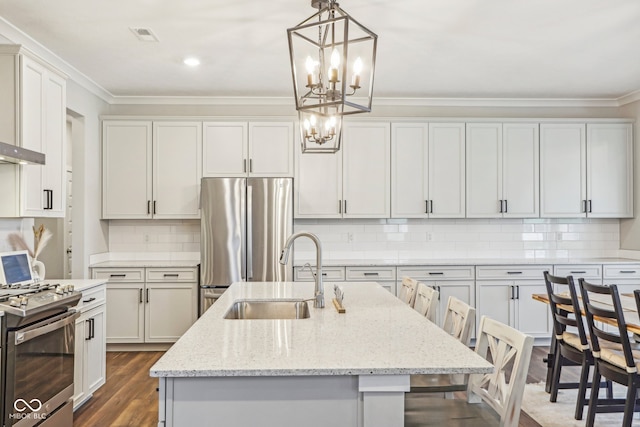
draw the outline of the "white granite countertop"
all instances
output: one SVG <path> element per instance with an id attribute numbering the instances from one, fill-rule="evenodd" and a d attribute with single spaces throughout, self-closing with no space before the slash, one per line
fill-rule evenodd
<path id="1" fill-rule="evenodd" d="M 478 258 L 449 258 L 447 259 L 407 259 L 399 260 L 377 259 L 323 259 L 323 266 L 356 266 L 360 267 L 375 266 L 435 266 L 458 265 L 516 265 L 520 264 L 529 265 L 549 265 L 598 264 L 617 264 L 640 263 L 640 260 L 627 258 L 582 258 L 578 259 L 556 258 L 535 259 L 525 258 L 520 259 L 494 258 L 476 259 Z M 306 262 L 315 267 L 315 258 L 311 259 L 294 259 L 294 266 L 303 266 Z"/>
<path id="2" fill-rule="evenodd" d="M 151 377 L 269 376 L 452 373 L 472 373 L 491 372 L 493 366 L 372 281 L 339 283 L 344 291 L 345 314 L 338 314 L 332 303 L 333 283 L 325 282 L 325 309 L 315 309 L 310 301 L 310 318 L 294 320 L 230 320 L 222 318 L 233 301 L 240 299 L 308 298 L 313 295 L 314 283 L 296 282 L 256 282 L 252 283 L 234 283 L 212 307 L 172 346 L 150 370 Z"/>
<path id="3" fill-rule="evenodd" d="M 195 267 L 199 264 L 200 260 L 125 260 L 111 260 L 91 264 L 90 268 L 108 267 L 123 268 L 142 268 L 146 267 L 169 268 Z"/>
<path id="4" fill-rule="evenodd" d="M 70 284 L 74 286 L 74 290 L 80 292 L 106 283 L 108 279 L 54 279 L 50 280 L 45 280 L 42 282 L 46 284 L 61 285 L 65 285 Z"/>

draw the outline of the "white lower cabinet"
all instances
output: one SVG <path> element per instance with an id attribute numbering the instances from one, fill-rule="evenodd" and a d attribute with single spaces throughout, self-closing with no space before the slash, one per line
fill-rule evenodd
<path id="1" fill-rule="evenodd" d="M 73 404 L 74 410 L 80 406 L 90 398 L 94 392 L 104 384 L 106 379 L 106 334 L 105 303 L 106 286 L 102 285 L 84 291 L 78 307 L 81 314 L 76 321 L 74 372 L 74 387 Z"/>
<path id="2" fill-rule="evenodd" d="M 546 288 L 543 275 L 543 271 L 553 271 L 551 265 L 515 265 L 511 266 L 476 266 L 477 306 L 477 322 L 484 315 L 509 325 L 531 336 L 543 338 L 549 338 L 552 330 L 552 321 L 548 305 L 540 303 L 532 298 L 532 294 L 546 294 Z"/>
<path id="3" fill-rule="evenodd" d="M 93 278 L 108 278 L 107 293 L 107 308 L 108 312 L 106 330 L 107 343 L 114 344 L 141 343 L 169 343 L 177 341 L 182 335 L 197 319 L 197 268 L 193 267 L 184 268 L 93 268 Z"/>
<path id="4" fill-rule="evenodd" d="M 394 295 L 396 295 L 396 266 L 373 266 L 369 267 L 351 266 L 329 266 L 323 268 L 322 275 L 324 285 L 331 285 L 335 282 L 360 282 L 369 281 L 378 283 Z M 294 269 L 294 281 L 314 281 L 315 267 L 313 267 L 313 276 L 310 268 L 306 266 L 296 266 Z M 333 291 L 332 287 L 325 286 L 325 295 L 333 295 Z"/>
<path id="5" fill-rule="evenodd" d="M 393 294 L 396 295 L 396 266 L 372 266 L 370 267 L 346 267 L 346 280 L 350 282 L 365 281 L 369 281 L 376 282 Z"/>
<path id="6" fill-rule="evenodd" d="M 431 287 L 439 292 L 439 301 L 436 314 L 436 323 L 442 326 L 449 297 L 453 296 L 474 307 L 476 298 L 475 293 L 475 270 L 474 266 L 417 266 L 415 267 L 398 267 L 398 283 L 400 284 L 403 277 L 410 277 Z M 472 332 L 472 338 L 475 337 L 475 332 Z"/>

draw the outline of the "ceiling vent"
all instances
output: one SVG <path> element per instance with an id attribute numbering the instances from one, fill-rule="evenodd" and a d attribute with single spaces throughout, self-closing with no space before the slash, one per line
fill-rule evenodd
<path id="1" fill-rule="evenodd" d="M 140 41 L 149 42 L 157 42 L 159 41 L 158 37 L 154 34 L 152 30 L 148 28 L 136 27 L 130 27 L 130 29 L 136 36 Z"/>

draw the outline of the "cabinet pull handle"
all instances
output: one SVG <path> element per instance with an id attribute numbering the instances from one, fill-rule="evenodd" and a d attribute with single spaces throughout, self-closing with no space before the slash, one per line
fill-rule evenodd
<path id="1" fill-rule="evenodd" d="M 156 206 L 157 202 L 155 199 L 153 202 L 153 213 L 155 216 L 156 212 Z"/>
<path id="2" fill-rule="evenodd" d="M 149 303 L 150 300 L 149 295 L 150 295 L 149 293 L 149 289 L 146 289 L 146 303 Z"/>
<path id="3" fill-rule="evenodd" d="M 147 202 L 147 213 L 148 215 L 151 214 L 150 206 L 151 202 L 149 199 Z"/>
<path id="4" fill-rule="evenodd" d="M 342 200 L 339 200 L 338 202 L 339 210 L 340 215 L 342 212 Z"/>
<path id="5" fill-rule="evenodd" d="M 347 202 L 348 201 L 344 200 L 344 213 L 347 214 Z"/>
<path id="6" fill-rule="evenodd" d="M 139 290 L 139 302 L 140 304 L 143 303 L 143 290 L 141 287 Z"/>
<path id="7" fill-rule="evenodd" d="M 587 202 L 586 200 L 582 200 L 582 212 L 585 213 L 586 213 L 587 209 Z"/>
<path id="8" fill-rule="evenodd" d="M 586 271 L 570 271 L 571 274 L 586 274 Z"/>
<path id="9" fill-rule="evenodd" d="M 425 213 L 429 213 L 429 200 L 425 200 Z"/>
<path id="10" fill-rule="evenodd" d="M 177 273 L 165 273 L 164 272 L 163 277 L 179 277 L 179 274 Z"/>
<path id="11" fill-rule="evenodd" d="M 591 213 L 592 213 L 592 200 L 590 200 L 592 199 L 588 200 L 588 212 Z"/>
<path id="12" fill-rule="evenodd" d="M 243 161 L 243 172 L 247 172 L 247 168 L 246 165 L 247 167 L 246 163 L 247 161 L 245 158 Z"/>
<path id="13" fill-rule="evenodd" d="M 432 214 L 433 212 L 433 200 L 430 200 L 430 212 L 428 212 Z"/>
<path id="14" fill-rule="evenodd" d="M 499 200 L 500 205 L 499 212 L 499 213 L 503 213 L 503 200 Z"/>
<path id="15" fill-rule="evenodd" d="M 441 298 L 441 289 L 439 285 L 438 286 L 437 284 L 436 289 L 438 292 L 438 300 L 442 299 Z"/>
<path id="16" fill-rule="evenodd" d="M 511 295 L 510 299 L 513 300 L 515 299 L 515 286 L 510 285 L 510 289 Z"/>
<path id="17" fill-rule="evenodd" d="M 97 299 L 95 297 L 91 297 L 91 298 L 83 300 L 83 303 L 89 303 Z"/>
<path id="18" fill-rule="evenodd" d="M 380 274 L 377 272 L 363 272 L 364 276 L 377 276 Z"/>
<path id="19" fill-rule="evenodd" d="M 96 338 L 95 337 L 95 318 L 91 318 L 90 321 L 90 339 Z"/>
<path id="20" fill-rule="evenodd" d="M 249 172 L 253 172 L 252 163 L 252 159 L 249 159 Z"/>
<path id="21" fill-rule="evenodd" d="M 515 286 L 516 290 L 516 299 L 519 299 L 520 294 L 519 291 L 519 285 L 517 285 Z"/>
<path id="22" fill-rule="evenodd" d="M 126 274 L 110 274 L 110 278 L 122 278 L 126 277 Z"/>
<path id="23" fill-rule="evenodd" d="M 507 274 L 511 275 L 515 275 L 522 274 L 522 271 L 507 271 Z"/>
<path id="24" fill-rule="evenodd" d="M 444 273 L 442 272 L 430 272 L 427 274 L 432 275 L 444 275 Z"/>
<path id="25" fill-rule="evenodd" d="M 84 321 L 87 327 L 88 325 L 88 332 L 85 338 L 85 341 L 87 341 L 91 339 L 91 319 L 88 319 Z"/>
<path id="26" fill-rule="evenodd" d="M 504 203 L 504 213 L 508 213 L 508 202 L 505 198 Z"/>
<path id="27" fill-rule="evenodd" d="M 624 274 L 633 274 L 637 272 L 634 270 L 620 270 L 619 273 Z"/>
<path id="28" fill-rule="evenodd" d="M 327 276 L 327 273 L 322 273 L 322 275 L 323 277 Z"/>

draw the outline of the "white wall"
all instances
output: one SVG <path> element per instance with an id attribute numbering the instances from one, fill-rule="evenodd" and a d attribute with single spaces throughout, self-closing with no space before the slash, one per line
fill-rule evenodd
<path id="1" fill-rule="evenodd" d="M 67 105 L 68 113 L 72 116 L 73 146 L 73 247 L 74 253 L 72 278 L 88 278 L 89 255 L 108 251 L 108 224 L 101 220 L 101 130 L 99 116 L 107 110 L 108 104 L 71 80 L 67 82 Z"/>
<path id="2" fill-rule="evenodd" d="M 640 170 L 640 131 L 637 129 L 640 124 L 640 100 L 632 103 L 628 104 L 621 108 L 621 112 L 624 117 L 630 117 L 636 120 L 634 128 L 634 213 L 635 217 L 630 219 L 621 220 L 620 229 L 620 245 L 621 249 L 632 250 L 640 250 Z"/>

